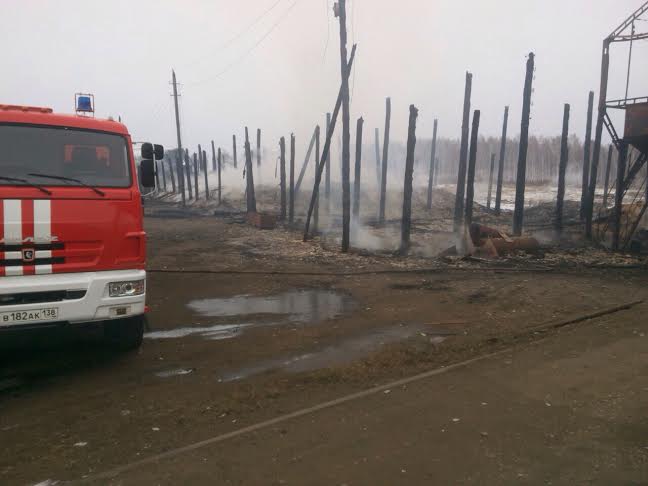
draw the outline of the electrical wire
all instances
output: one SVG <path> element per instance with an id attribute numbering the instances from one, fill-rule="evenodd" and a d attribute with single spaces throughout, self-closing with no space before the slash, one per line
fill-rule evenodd
<path id="1" fill-rule="evenodd" d="M 275 2 L 258 16 L 249 24 L 243 29 L 223 43 L 209 53 L 196 59 L 194 61 L 184 64 L 179 65 L 185 68 L 194 66 L 211 58 L 216 54 L 221 52 L 225 49 L 230 46 L 246 34 L 270 13 L 284 0 L 276 0 Z"/>
<path id="2" fill-rule="evenodd" d="M 229 64 L 222 70 L 214 75 L 195 82 L 185 83 L 189 86 L 193 86 L 219 78 L 228 72 L 249 56 L 281 23 L 298 3 L 301 0 L 294 0 L 290 5 L 270 28 L 260 39 L 245 52 L 240 56 Z"/>

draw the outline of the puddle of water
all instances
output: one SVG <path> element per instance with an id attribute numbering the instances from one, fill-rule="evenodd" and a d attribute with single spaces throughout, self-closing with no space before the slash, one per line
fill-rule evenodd
<path id="1" fill-rule="evenodd" d="M 206 317 L 228 317 L 258 315 L 256 316 L 281 316 L 293 323 L 314 324 L 338 317 L 353 309 L 353 300 L 348 296 L 329 290 L 296 290 L 270 296 L 259 296 L 243 295 L 226 298 L 204 299 L 192 301 L 186 306 L 194 312 Z"/>
<path id="2" fill-rule="evenodd" d="M 269 371 L 274 371 L 278 370 L 293 373 L 311 371 L 328 367 L 348 364 L 365 357 L 387 344 L 398 342 L 419 334 L 431 339 L 434 344 L 438 344 L 447 339 L 448 335 L 433 335 L 421 333 L 422 326 L 401 326 L 373 332 L 367 335 L 346 340 L 337 345 L 328 347 L 309 353 L 264 361 L 250 366 L 226 372 L 220 375 L 219 381 L 226 382 L 236 381 Z"/>
<path id="3" fill-rule="evenodd" d="M 241 334 L 243 328 L 249 326 L 249 324 L 238 324 L 234 325 L 217 325 L 206 327 L 185 327 L 162 331 L 155 331 L 144 334 L 144 337 L 148 339 L 172 339 L 181 338 L 196 334 L 206 339 L 213 340 L 221 340 L 234 338 Z"/>
<path id="4" fill-rule="evenodd" d="M 167 370 L 155 373 L 155 376 L 162 378 L 168 378 L 176 376 L 182 376 L 190 374 L 194 372 L 195 368 L 189 368 L 185 369 L 181 368 L 177 369 Z"/>

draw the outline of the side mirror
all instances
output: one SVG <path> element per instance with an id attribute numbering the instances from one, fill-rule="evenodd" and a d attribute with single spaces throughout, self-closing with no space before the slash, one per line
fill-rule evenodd
<path id="1" fill-rule="evenodd" d="M 164 159 L 164 147 L 161 145 L 155 144 L 154 147 L 155 160 L 160 160 Z"/>
<path id="2" fill-rule="evenodd" d="M 155 188 L 155 168 L 154 161 L 150 159 L 143 159 L 140 164 L 140 168 L 139 173 L 141 186 L 145 188 Z"/>
<path id="3" fill-rule="evenodd" d="M 141 147 L 141 155 L 143 159 L 153 159 L 154 153 L 154 149 L 152 144 L 147 142 L 148 143 L 143 143 Z"/>

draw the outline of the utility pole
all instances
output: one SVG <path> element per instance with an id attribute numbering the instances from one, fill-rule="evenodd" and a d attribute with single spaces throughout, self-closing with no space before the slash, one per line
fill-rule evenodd
<path id="1" fill-rule="evenodd" d="M 389 141 L 390 131 L 391 107 L 391 100 L 388 96 L 386 100 L 386 109 L 385 128 L 384 132 L 382 162 L 381 170 L 380 193 L 379 220 L 379 224 L 385 224 L 386 202 L 386 194 L 388 166 Z"/>
<path id="2" fill-rule="evenodd" d="M 179 113 L 177 84 L 176 75 L 174 70 L 172 70 L 172 75 L 173 93 L 174 101 L 175 115 L 177 138 L 177 149 L 180 156 L 181 161 L 183 157 L 183 153 L 181 137 L 181 133 Z M 182 203 L 184 207 L 186 204 L 186 199 L 184 187 L 184 183 L 180 184 L 182 191 Z M 179 173 L 179 178 L 183 177 Z"/>
<path id="3" fill-rule="evenodd" d="M 431 150 L 431 154 L 429 172 L 428 186 L 427 201 L 427 209 L 431 211 L 432 205 L 432 196 L 434 180 L 435 165 L 436 153 L 437 129 L 438 124 L 438 120 L 435 118 L 433 128 L 433 136 Z"/>
<path id="4" fill-rule="evenodd" d="M 589 186 L 589 182 L 590 160 L 592 124 L 593 112 L 594 92 L 590 90 L 588 100 L 588 105 L 586 127 L 586 131 L 584 143 L 584 154 L 582 180 L 582 190 L 580 212 L 581 221 L 584 218 L 586 213 L 585 209 L 587 202 L 587 198 Z"/>
<path id="5" fill-rule="evenodd" d="M 556 211 L 555 228 L 559 236 L 562 232 L 563 228 L 563 214 L 565 187 L 566 182 L 565 177 L 568 159 L 568 134 L 569 128 L 570 106 L 569 104 L 564 104 L 564 110 L 560 156 L 558 185 Z"/>
<path id="6" fill-rule="evenodd" d="M 338 0 L 336 12 L 340 22 L 340 56 L 342 96 L 342 181 L 343 203 L 343 219 L 342 252 L 348 252 L 350 241 L 350 134 L 350 120 L 349 77 L 347 46 L 346 13 L 346 0 Z"/>
<path id="7" fill-rule="evenodd" d="M 528 144 L 532 86 L 534 71 L 534 52 L 529 53 L 526 68 L 526 75 L 523 96 L 523 102 L 521 126 L 520 144 L 518 162 L 516 187 L 515 206 L 513 222 L 513 232 L 515 236 L 520 236 L 523 228 L 525 192 L 526 174 Z"/>
<path id="8" fill-rule="evenodd" d="M 501 212 L 501 204 L 505 158 L 507 135 L 507 130 L 509 111 L 509 107 L 506 105 L 504 112 L 504 116 L 500 148 L 498 172 L 495 206 L 495 211 L 498 216 Z"/>
<path id="9" fill-rule="evenodd" d="M 456 191 L 454 215 L 454 232 L 458 233 L 461 228 L 464 206 L 465 189 L 468 151 L 469 134 L 472 81 L 472 74 L 466 71 L 464 100 L 463 107 L 462 130 L 459 163 Z"/>

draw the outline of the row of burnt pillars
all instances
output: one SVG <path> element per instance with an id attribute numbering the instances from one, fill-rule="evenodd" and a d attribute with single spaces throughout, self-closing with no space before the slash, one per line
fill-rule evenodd
<path id="1" fill-rule="evenodd" d="M 468 226 L 472 221 L 475 169 L 480 110 L 474 110 L 470 140 L 470 147 L 468 147 L 470 110 L 472 83 L 472 73 L 466 73 L 461 143 L 454 220 L 454 231 L 460 231 L 464 224 Z M 520 236 L 523 228 L 525 183 L 526 179 L 526 163 L 533 74 L 534 70 L 534 54 L 530 53 L 527 62 L 523 101 L 520 143 L 516 184 L 515 208 L 513 222 L 513 235 Z M 591 216 L 593 209 L 593 196 L 597 183 L 596 169 L 590 159 L 594 92 L 589 93 L 582 180 L 580 216 L 583 220 Z M 568 140 L 570 105 L 565 103 L 564 110 L 556 210 L 554 225 L 558 233 L 563 231 L 563 214 L 568 154 Z M 500 215 L 509 109 L 507 105 L 504 112 L 495 201 L 495 212 Z M 619 210 L 621 206 L 622 190 L 624 179 L 623 170 L 617 175 L 616 221 L 613 246 L 618 249 L 619 241 Z M 604 191 L 603 206 L 607 205 L 610 187 L 609 182 L 613 151 L 613 145 L 609 146 L 604 182 Z M 431 208 L 431 199 L 436 139 L 436 119 L 435 121 L 428 193 L 428 208 Z M 490 170 L 486 208 L 490 209 L 495 165 L 495 154 L 491 154 Z M 619 155 L 619 167 L 621 167 L 627 155 L 621 151 Z"/>
<path id="2" fill-rule="evenodd" d="M 193 153 L 193 159 L 190 158 L 188 148 L 183 153 L 185 163 L 182 164 L 176 154 L 175 170 L 170 159 L 168 163 L 172 193 L 181 192 L 184 205 L 187 199 L 199 200 L 199 171 L 204 173 L 205 198 L 210 199 L 208 176 L 207 153 L 199 144 L 197 153 Z M 211 141 L 212 155 L 212 170 L 218 173 L 218 200 L 220 205 L 222 199 L 222 179 L 223 157 L 221 148 L 216 149 L 214 141 Z M 157 161 L 156 180 L 157 187 L 167 190 L 166 168 L 163 160 Z M 261 165 L 261 130 L 257 129 L 257 166 Z M 236 135 L 233 135 L 233 167 L 237 169 L 237 148 Z M 249 152 L 250 166 L 252 156 L 249 145 L 248 127 L 244 130 L 246 134 L 246 160 Z M 254 185 L 252 180 L 251 196 L 255 207 Z M 177 175 L 178 184 L 175 183 Z M 193 184 L 192 181 L 192 169 L 193 171 Z M 251 170 L 247 173 L 251 175 Z"/>

